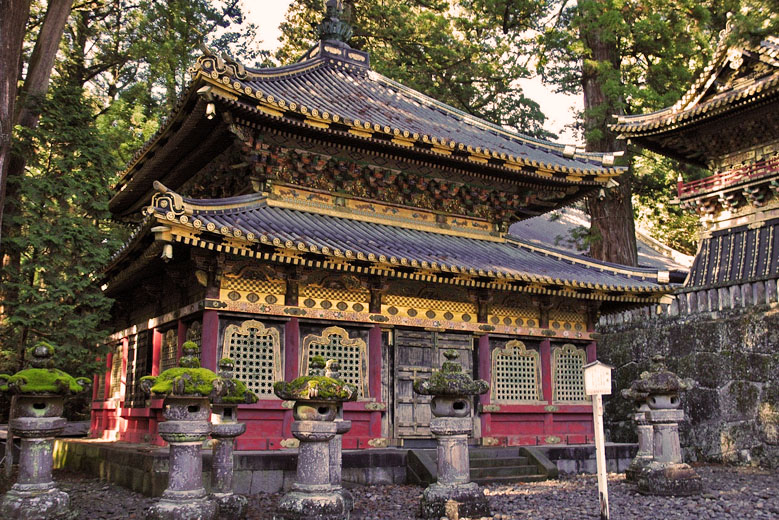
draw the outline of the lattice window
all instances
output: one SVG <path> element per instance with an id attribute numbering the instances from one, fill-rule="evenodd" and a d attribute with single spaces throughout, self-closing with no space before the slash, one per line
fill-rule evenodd
<path id="1" fill-rule="evenodd" d="M 340 370 L 341 379 L 358 387 L 359 397 L 368 397 L 367 345 L 361 338 L 349 338 L 347 331 L 339 327 L 327 327 L 319 336 L 312 334 L 305 337 L 303 341 L 303 355 L 301 361 L 300 373 L 309 374 L 310 360 L 315 356 L 321 356 L 327 359 L 337 359 L 340 364 Z"/>
<path id="2" fill-rule="evenodd" d="M 579 402 L 586 401 L 587 397 L 584 390 L 583 366 L 586 364 L 586 352 L 572 344 L 566 344 L 561 347 L 555 347 L 553 350 L 554 400 L 560 402 Z"/>
<path id="3" fill-rule="evenodd" d="M 187 330 L 186 337 L 186 341 L 192 341 L 196 343 L 200 348 L 197 355 L 198 359 L 201 359 L 202 345 L 202 325 L 200 321 L 193 321 L 189 326 Z"/>
<path id="4" fill-rule="evenodd" d="M 234 324 L 228 325 L 225 331 L 223 349 L 223 357 L 230 357 L 235 363 L 235 376 L 245 383 L 249 389 L 261 397 L 273 397 L 273 383 L 282 379 L 282 367 L 279 332 L 274 328 L 267 328 L 260 322 L 253 320 L 246 320 L 239 326 Z"/>
<path id="5" fill-rule="evenodd" d="M 160 373 L 166 370 L 177 366 L 178 346 L 178 337 L 176 329 L 170 329 L 163 335 L 160 356 Z"/>
<path id="6" fill-rule="evenodd" d="M 526 349 L 525 344 L 517 340 L 510 340 L 503 349 L 495 349 L 492 353 L 492 377 L 491 400 L 505 402 L 523 402 L 540 400 L 540 355 L 538 351 Z"/>
<path id="7" fill-rule="evenodd" d="M 122 368 L 122 360 L 123 350 L 121 342 L 117 344 L 113 354 L 110 375 L 110 386 L 109 390 L 110 394 L 110 398 L 118 398 L 121 390 Z"/>

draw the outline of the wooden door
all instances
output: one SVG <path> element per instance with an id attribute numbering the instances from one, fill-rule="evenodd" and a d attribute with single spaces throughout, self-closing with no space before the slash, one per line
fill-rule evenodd
<path id="1" fill-rule="evenodd" d="M 405 329 L 395 328 L 394 333 L 394 425 L 393 430 L 395 438 L 431 438 L 430 425 L 431 415 L 429 403 L 432 397 L 416 394 L 413 390 L 413 381 L 417 378 L 429 378 L 433 372 L 439 370 L 444 359 L 443 352 L 452 348 L 460 353 L 459 361 L 466 373 L 472 373 L 472 356 L 473 340 L 470 334 L 429 331 L 418 329 Z"/>

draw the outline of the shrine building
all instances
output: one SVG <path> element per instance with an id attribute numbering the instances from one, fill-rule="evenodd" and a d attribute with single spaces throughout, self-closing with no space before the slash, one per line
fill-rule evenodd
<path id="1" fill-rule="evenodd" d="M 249 69 L 229 58 L 206 53 L 193 65 L 190 85 L 158 132 L 136 155 L 122 175 L 109 206 L 115 219 L 132 225 L 135 231 L 104 272 L 104 292 L 114 300 L 106 373 L 95 377 L 91 437 L 163 444 L 156 432 L 163 401 L 145 397 L 138 380 L 176 365 L 184 340 L 200 343 L 202 365 L 213 370 L 222 356 L 234 359 L 237 374 L 260 398 L 256 404 L 239 406 L 238 418 L 249 426 L 237 442 L 240 450 L 272 450 L 293 446 L 291 404 L 274 396 L 271 383 L 306 373 L 313 355 L 340 359 L 342 378 L 359 386 L 360 400 L 345 404 L 343 416 L 354 424 L 343 440 L 345 448 L 431 445 L 429 397 L 412 392 L 412 381 L 440 368 L 445 349 L 457 350 L 464 368 L 491 385 L 474 412 L 474 443 L 488 446 L 591 443 L 593 410 L 584 392 L 582 366 L 597 357 L 593 329 L 600 315 L 657 303 L 672 290 L 667 271 L 608 264 L 510 236 L 509 224 L 568 205 L 608 187 L 625 170 L 612 157 L 517 134 L 457 110 L 372 71 L 369 55 L 346 44 L 349 31 L 331 4 L 321 31 L 322 39 L 295 64 L 276 68 Z"/>
<path id="2" fill-rule="evenodd" d="M 775 245 L 779 239 L 779 87 L 779 38 L 770 35 L 757 44 L 729 45 L 726 31 L 722 36 L 711 62 L 690 89 L 675 105 L 650 114 L 620 117 L 612 130 L 655 152 L 708 169 L 711 174 L 699 180 L 678 183 L 678 197 L 682 207 L 695 211 L 700 218 L 701 234 L 699 249 L 683 289 L 678 294 L 676 305 L 680 313 L 720 310 L 776 302 L 779 273 L 779 250 Z"/>

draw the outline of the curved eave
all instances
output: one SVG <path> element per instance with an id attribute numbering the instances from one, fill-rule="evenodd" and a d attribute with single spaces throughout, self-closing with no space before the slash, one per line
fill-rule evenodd
<path id="1" fill-rule="evenodd" d="M 314 267 L 340 269 L 346 264 L 356 265 L 366 272 L 374 274 L 412 276 L 421 280 L 445 281 L 454 277 L 464 278 L 468 285 L 497 289 L 514 290 L 521 288 L 533 292 L 534 288 L 549 294 L 561 294 L 573 297 L 620 301 L 653 301 L 674 290 L 667 283 L 658 281 L 662 275 L 657 270 L 625 267 L 601 262 L 532 245 L 516 239 L 504 240 L 502 244 L 493 244 L 488 247 L 520 247 L 537 260 L 548 257 L 591 273 L 600 273 L 615 283 L 599 283 L 518 271 L 515 266 L 506 271 L 496 266 L 489 270 L 470 267 L 453 257 L 448 263 L 437 258 L 390 256 L 381 253 L 382 248 L 371 250 L 347 249 L 340 240 L 328 245 L 318 238 L 302 236 L 292 237 L 288 232 L 267 227 L 255 234 L 254 228 L 235 227 L 227 216 L 243 204 L 242 211 L 265 203 L 260 196 L 223 204 L 219 201 L 191 201 L 170 193 L 174 211 L 169 201 L 165 209 L 150 206 L 147 211 L 159 224 L 169 228 L 171 240 L 192 246 L 246 257 L 289 262 L 289 258 L 295 259 L 295 263 L 307 263 Z M 291 214 L 290 219 L 298 218 Z"/>

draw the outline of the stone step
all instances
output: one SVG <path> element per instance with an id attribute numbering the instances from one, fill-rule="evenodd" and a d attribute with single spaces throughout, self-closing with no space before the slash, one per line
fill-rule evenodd
<path id="1" fill-rule="evenodd" d="M 494 459 L 520 456 L 519 449 L 517 448 L 491 448 L 480 447 L 476 448 L 469 449 L 469 460 L 480 459 Z"/>
<path id="2" fill-rule="evenodd" d="M 522 465 L 520 466 L 508 466 L 477 468 L 471 468 L 470 473 L 471 480 L 479 479 L 501 477 L 508 477 L 540 474 L 536 465 Z"/>
<path id="3" fill-rule="evenodd" d="M 547 480 L 547 475 L 535 474 L 533 475 L 521 475 L 498 477 L 489 477 L 474 479 L 471 480 L 479 485 L 494 484 L 504 484 L 526 482 L 539 482 Z"/>
<path id="4" fill-rule="evenodd" d="M 529 464 L 527 457 L 521 457 L 517 456 L 515 457 L 489 458 L 480 457 L 474 458 L 469 458 L 470 466 L 472 468 L 484 468 L 506 466 L 523 466 Z"/>

